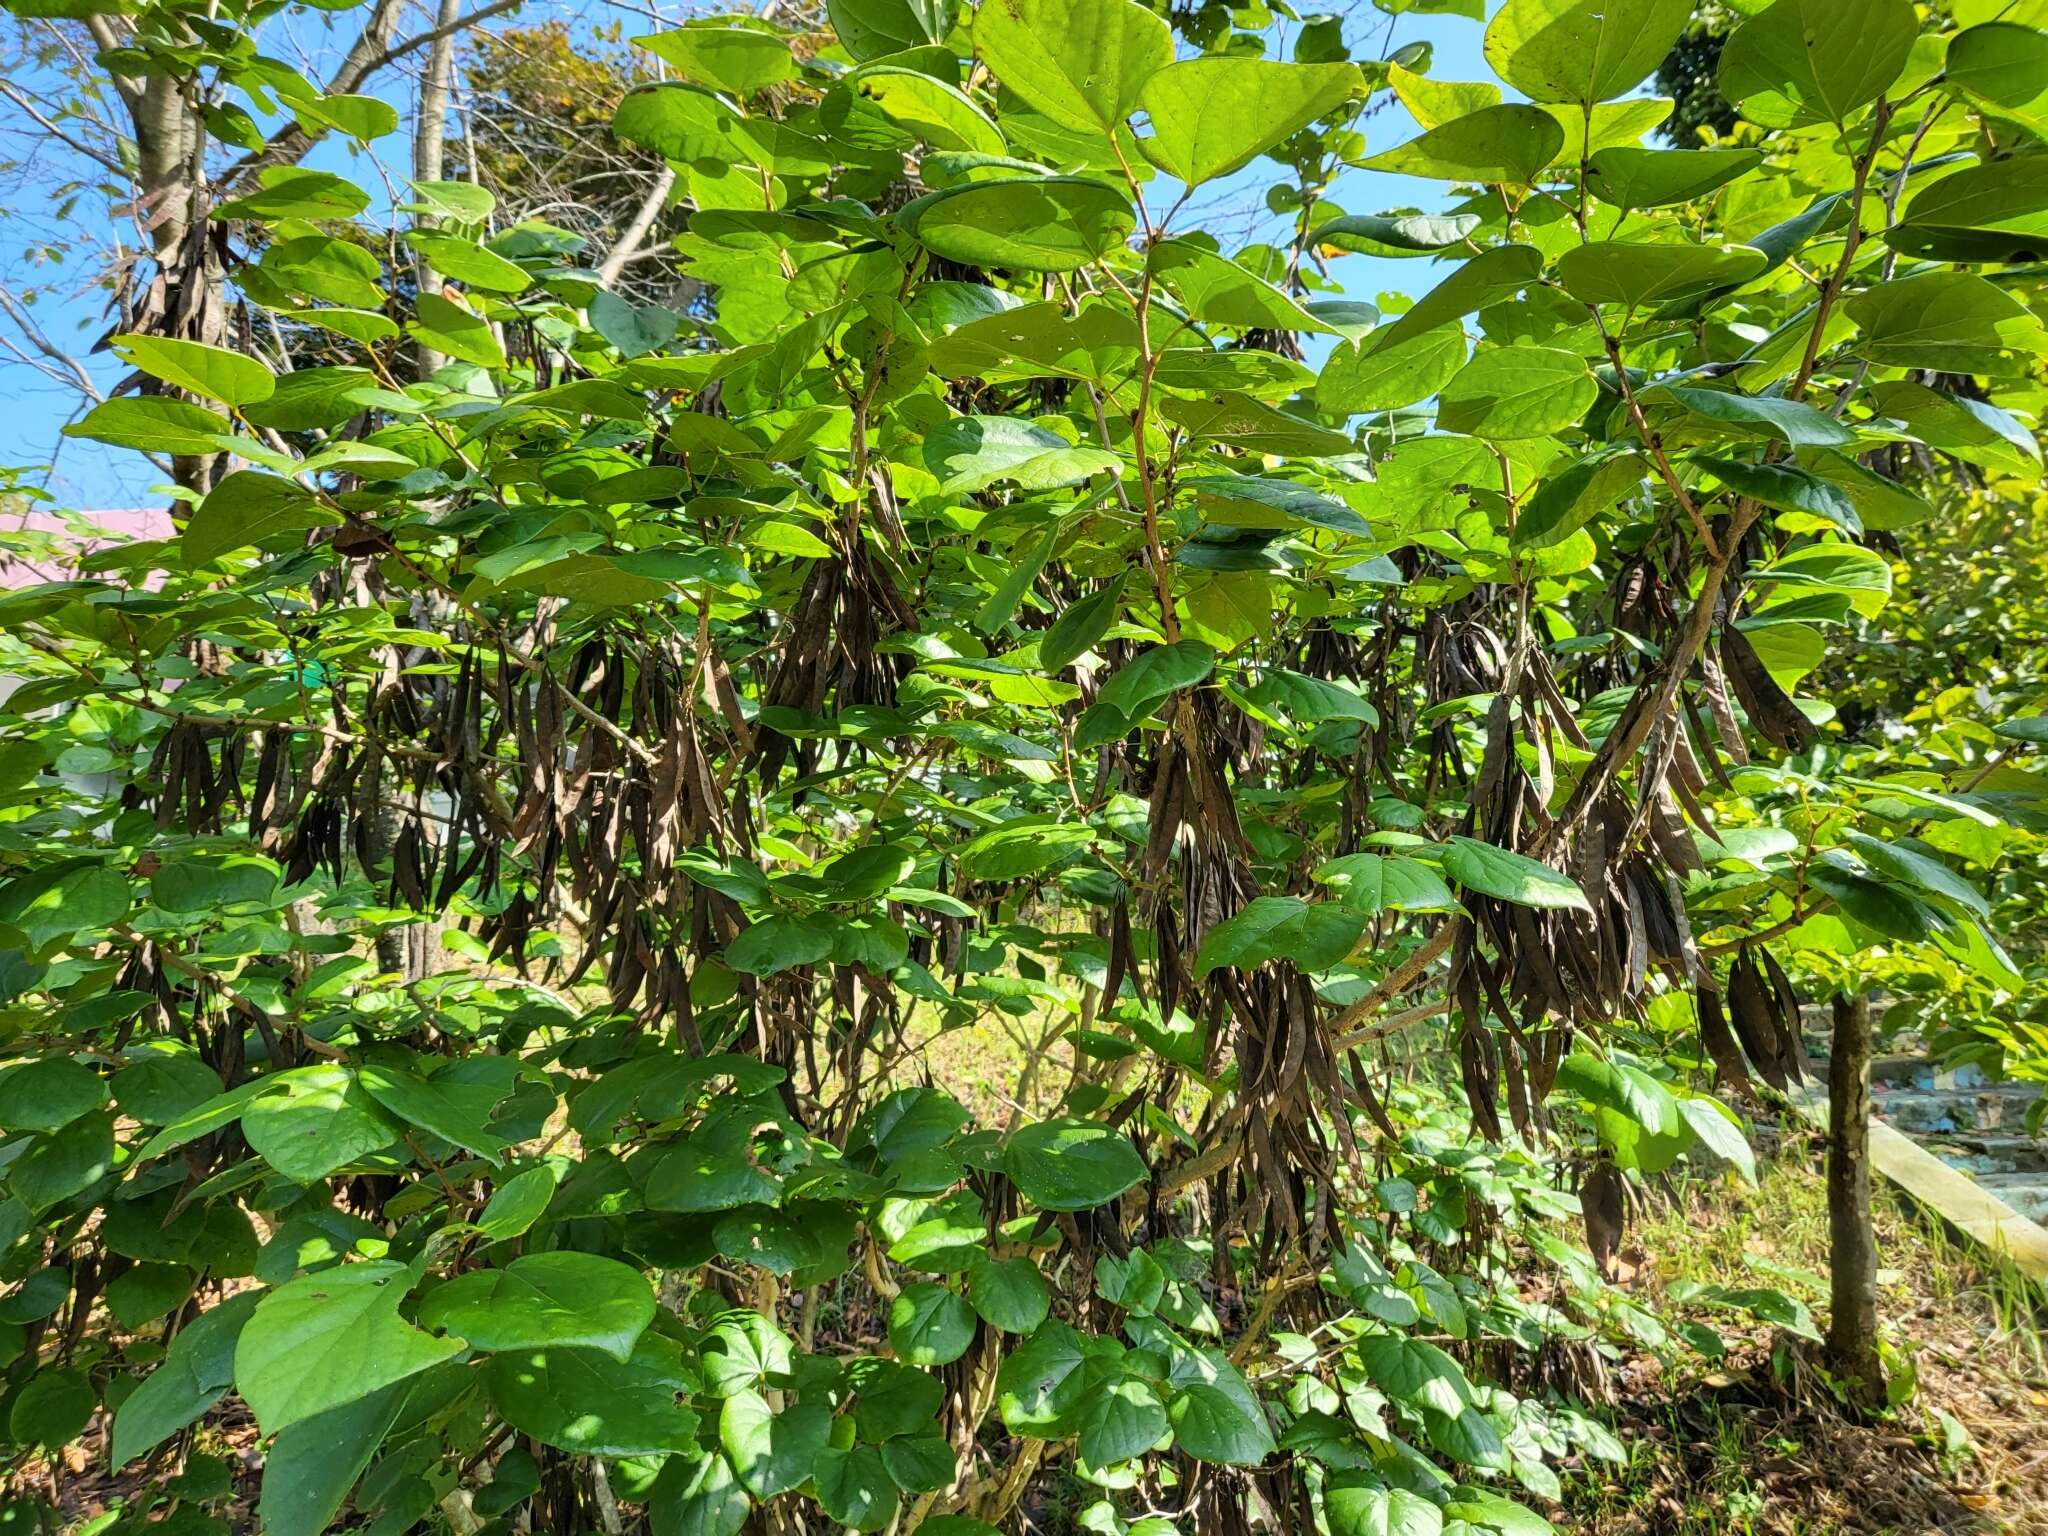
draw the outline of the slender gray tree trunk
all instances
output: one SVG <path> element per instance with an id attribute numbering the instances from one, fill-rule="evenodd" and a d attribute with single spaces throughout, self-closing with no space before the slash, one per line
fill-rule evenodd
<path id="1" fill-rule="evenodd" d="M 227 344 L 224 274 L 208 233 L 209 191 L 205 179 L 205 132 L 189 79 L 154 75 L 141 83 L 129 99 L 135 132 L 137 204 L 156 259 L 156 278 L 138 297 L 132 312 L 134 327 L 145 333 L 217 346 Z M 172 456 L 174 478 L 184 487 L 204 494 L 215 480 L 223 456 L 210 453 Z"/>
<path id="2" fill-rule="evenodd" d="M 1829 1127 L 1827 1186 L 1831 1242 L 1831 1314 L 1827 1342 L 1828 1364 L 1861 1404 L 1874 1407 L 1884 1401 L 1884 1380 L 1877 1350 L 1876 1279 L 1878 1264 L 1871 1208 L 1870 1137 L 1872 1034 L 1868 998 L 1861 994 L 1834 998 L 1832 1047 L 1829 1062 Z"/>
<path id="3" fill-rule="evenodd" d="M 413 173 L 415 181 L 426 182 L 444 179 L 446 120 L 452 94 L 455 35 L 451 30 L 431 44 L 420 86 L 418 116 L 414 138 Z M 440 294 L 444 283 L 422 255 L 414 264 L 418 292 Z M 438 0 L 435 28 L 451 28 L 459 15 L 459 0 Z M 420 377 L 428 377 L 447 360 L 439 352 L 422 344 L 419 353 Z M 418 221 L 421 226 L 431 225 L 433 216 L 422 214 Z"/>

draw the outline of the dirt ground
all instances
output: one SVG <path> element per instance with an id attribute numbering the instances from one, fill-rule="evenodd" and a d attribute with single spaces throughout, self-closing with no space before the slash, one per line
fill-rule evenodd
<path id="1" fill-rule="evenodd" d="M 1900 1401 L 1874 1424 L 1846 1416 L 1825 1382 L 1814 1347 L 1788 1335 L 1752 1329 L 1719 1365 L 1670 1376 L 1650 1360 L 1631 1361 L 1617 1375 L 1616 1429 L 1633 1454 L 1627 1468 L 1602 1468 L 1568 1486 L 1567 1505 L 1552 1518 L 1576 1536 L 1894 1536 L 2048 1533 L 2048 1361 L 2044 1361 L 2042 1292 L 1881 1193 L 1877 1205 L 1881 1260 L 1879 1312 Z M 1684 1188 L 1633 1236 L 1634 1287 L 1659 1298 L 1684 1281 L 1779 1285 L 1807 1300 L 1824 1320 L 1827 1229 L 1819 1144 L 1803 1134 L 1779 1150 L 1756 1193 Z"/>

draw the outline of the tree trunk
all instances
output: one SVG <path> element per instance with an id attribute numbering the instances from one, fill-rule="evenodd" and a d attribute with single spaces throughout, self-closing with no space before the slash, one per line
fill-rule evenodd
<path id="1" fill-rule="evenodd" d="M 225 277 L 208 228 L 208 190 L 204 182 L 205 129 L 182 80 L 166 75 L 147 78 L 133 98 L 132 113 L 136 150 L 136 207 L 151 241 L 157 272 L 137 295 L 127 316 L 128 324 L 139 333 L 218 346 L 227 344 Z M 202 495 L 211 487 L 223 456 L 217 453 L 172 455 L 173 477 L 184 488 Z"/>
<path id="2" fill-rule="evenodd" d="M 1872 1034 L 1867 996 L 1837 996 L 1833 1002 L 1833 1038 L 1829 1064 L 1829 1128 L 1827 1187 L 1830 1220 L 1832 1308 L 1827 1343 L 1828 1364 L 1858 1403 L 1873 1407 L 1884 1402 L 1884 1381 L 1877 1351 L 1876 1283 L 1877 1255 L 1871 1208 L 1869 1137 Z"/>
<path id="3" fill-rule="evenodd" d="M 431 45 L 420 88 L 418 117 L 414 140 L 414 180 L 419 183 L 443 180 L 446 120 L 452 88 L 455 33 L 450 29 Z M 442 292 L 442 279 L 421 254 L 415 265 L 417 289 L 422 294 Z M 447 360 L 437 351 L 422 343 L 419 353 L 419 371 L 422 378 L 430 377 Z M 459 15 L 459 0 L 439 0 L 435 28 L 452 29 Z M 417 222 L 424 228 L 433 222 L 431 215 L 421 215 Z"/>

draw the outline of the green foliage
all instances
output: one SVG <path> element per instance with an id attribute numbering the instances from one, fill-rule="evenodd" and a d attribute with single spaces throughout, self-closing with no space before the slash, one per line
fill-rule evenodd
<path id="1" fill-rule="evenodd" d="M 1706 1090 L 1798 1073 L 1798 978 L 1968 988 L 1986 1018 L 2030 983 L 1997 937 L 2038 850 L 2041 686 L 2029 660 L 1929 696 L 1912 673 L 1833 686 L 1906 592 L 1928 636 L 1959 597 L 1915 577 L 1933 510 L 2038 478 L 2043 330 L 2039 82 L 2006 65 L 2048 41 L 2014 20 L 1989 39 L 1904 4 L 1747 6 L 1717 66 L 1751 143 L 1695 154 L 1642 146 L 1664 106 L 1628 98 L 1687 25 L 1670 0 L 1509 0 L 1484 32 L 1495 83 L 1431 81 L 1420 54 L 1354 59 L 1320 21 L 1282 61 L 1241 13 L 1167 17 L 1137 0 L 843 0 L 827 37 L 752 16 L 706 17 L 639 42 L 662 71 L 610 68 L 617 140 L 674 175 L 674 260 L 707 304 L 621 290 L 580 238 L 463 181 L 422 184 L 402 244 L 348 177 L 283 161 L 234 171 L 198 233 L 241 264 L 166 266 L 167 300 L 114 343 L 138 378 L 70 430 L 175 458 L 176 531 L 0 598 L 13 690 L 0 717 L 0 1212 L 10 1454 L 22 1468 L 103 1413 L 124 1466 L 239 1396 L 265 1440 L 264 1528 L 409 1530 L 464 1492 L 483 1519 L 574 1532 L 623 1499 L 659 1534 L 815 1523 L 957 1535 L 1005 1526 L 1039 1467 L 1090 1490 L 1090 1530 L 1232 1529 L 1250 1488 L 1337 1533 L 1542 1530 L 1509 1491 L 1555 1498 L 1559 1460 L 1608 1448 L 1574 1408 L 1479 1370 L 1556 1340 L 1667 1350 L 1664 1325 L 1604 1281 L 1625 1184 L 1690 1157 L 1755 1177 L 1740 1126 Z M 383 129 L 377 98 L 321 93 L 246 37 L 262 14 L 143 5 L 117 72 L 361 137 Z M 986 1019 L 1043 1033 L 1000 1105 L 969 1109 L 922 1056 Z M 177 322 L 230 298 L 323 350 L 291 373 Z M 1399 1085 L 1360 1052 L 1397 999 L 1458 1077 Z M 1234 250 L 1187 212 L 1238 176 L 1292 227 Z M 1350 213 L 1336 196 L 1350 168 L 1413 176 L 1436 212 Z M 1361 304 L 1338 286 L 1346 251 L 1410 256 L 1416 294 Z M 1387 92 L 1423 127 L 1368 157 L 1358 123 Z M 1702 1301 L 1811 1333 L 1776 1291 Z M 246 152 L 242 118 L 214 113 L 215 149 Z"/>
<path id="2" fill-rule="evenodd" d="M 1660 138 L 1682 150 L 1696 150 L 1704 136 L 1723 137 L 1733 131 L 1739 119 L 1733 105 L 1720 93 L 1718 79 L 1719 60 L 1728 33 L 1740 19 L 1722 0 L 1699 0 L 1687 26 L 1657 69 L 1654 78 L 1655 90 L 1673 101 L 1671 115 L 1658 129 Z"/>

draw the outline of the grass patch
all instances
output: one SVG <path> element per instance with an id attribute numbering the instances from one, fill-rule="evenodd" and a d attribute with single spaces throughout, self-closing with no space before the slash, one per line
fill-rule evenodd
<path id="1" fill-rule="evenodd" d="M 1050 1116 L 1072 1081 L 1076 1059 L 1066 1034 L 1076 1021 L 1065 1010 L 1043 1005 L 1018 1015 L 986 1007 L 971 1022 L 943 1031 L 929 1014 L 911 1025 L 912 1038 L 923 1037 L 908 1075 L 924 1074 L 970 1110 L 980 1125 L 998 1128 Z"/>

